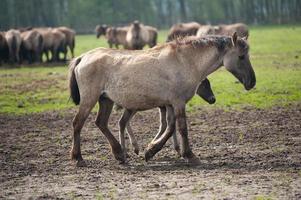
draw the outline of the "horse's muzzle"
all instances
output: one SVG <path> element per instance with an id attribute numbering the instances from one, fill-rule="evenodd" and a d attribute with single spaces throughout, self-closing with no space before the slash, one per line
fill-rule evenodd
<path id="1" fill-rule="evenodd" d="M 210 104 L 214 104 L 216 101 L 216 100 L 215 96 L 211 96 L 208 100 L 209 105 Z"/>

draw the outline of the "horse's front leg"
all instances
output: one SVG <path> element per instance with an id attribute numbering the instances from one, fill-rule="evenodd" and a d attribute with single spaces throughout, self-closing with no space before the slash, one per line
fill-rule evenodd
<path id="1" fill-rule="evenodd" d="M 175 106 L 175 111 L 176 121 L 181 138 L 182 142 L 181 143 L 181 154 L 184 159 L 189 163 L 194 164 L 199 164 L 200 161 L 199 160 L 193 153 L 190 147 L 189 141 L 188 138 L 188 134 L 186 118 L 185 105 L 184 106 L 176 107 Z"/>
<path id="2" fill-rule="evenodd" d="M 123 151 L 124 155 L 124 161 L 126 162 L 127 153 L 125 141 L 125 136 L 124 131 L 125 133 L 125 128 L 126 128 L 131 118 L 134 114 L 135 112 L 131 110 L 125 109 L 123 114 L 120 120 L 119 121 L 119 136 L 121 147 Z"/>
<path id="3" fill-rule="evenodd" d="M 136 139 L 135 134 L 134 136 L 131 126 L 129 121 L 126 127 L 126 130 L 129 137 L 130 141 L 131 144 L 134 149 L 134 151 L 138 156 L 139 152 L 139 146 Z"/>
<path id="4" fill-rule="evenodd" d="M 175 117 L 173 107 L 169 106 L 166 106 L 167 110 L 167 128 L 161 137 L 160 137 L 156 140 L 154 140 L 149 144 L 147 149 L 145 153 L 145 160 L 147 161 L 153 157 L 158 151 L 160 151 L 169 138 L 171 137 L 175 129 Z"/>
<path id="5" fill-rule="evenodd" d="M 110 146 L 111 146 L 111 150 L 116 160 L 121 161 L 119 162 L 124 163 L 125 162 L 123 152 L 121 147 L 119 143 L 116 139 L 112 134 L 108 127 L 108 121 L 114 104 L 110 99 L 101 97 L 99 100 L 99 109 L 97 117 L 95 123 L 99 128 L 105 136 L 109 142 Z"/>

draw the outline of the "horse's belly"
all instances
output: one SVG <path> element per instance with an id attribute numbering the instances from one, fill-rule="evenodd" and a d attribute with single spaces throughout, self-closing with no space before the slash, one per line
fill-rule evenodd
<path id="1" fill-rule="evenodd" d="M 145 110 L 154 108 L 160 106 L 166 105 L 168 104 L 168 100 L 164 98 L 149 94 L 141 93 L 137 92 L 137 93 L 124 92 L 120 91 L 117 93 L 111 93 L 109 92 L 105 94 L 113 101 L 117 104 L 125 108 L 135 110 Z"/>

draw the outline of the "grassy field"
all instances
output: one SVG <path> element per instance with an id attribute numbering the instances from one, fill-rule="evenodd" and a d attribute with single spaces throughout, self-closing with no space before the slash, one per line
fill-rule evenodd
<path id="1" fill-rule="evenodd" d="M 247 106 L 252 106 L 260 108 L 269 108 L 276 105 L 284 106 L 301 101 L 301 49 L 300 45 L 301 39 L 301 26 L 274 26 L 270 27 L 251 27 L 250 37 L 251 55 L 251 61 L 255 70 L 257 79 L 256 88 L 248 92 L 244 90 L 242 85 L 237 83 L 236 79 L 223 68 L 209 76 L 213 90 L 218 101 L 213 105 L 207 105 L 204 101 L 197 97 L 195 97 L 189 102 L 188 109 L 193 110 L 194 106 L 203 106 L 241 109 Z M 69 100 L 69 94 L 67 84 L 67 66 L 44 67 L 40 66 L 23 66 L 16 68 L 10 68 L 3 65 L 0 69 L 0 113 L 13 114 L 20 114 L 40 112 L 51 110 L 58 110 L 70 108 L 75 106 Z M 106 41 L 102 38 L 98 39 L 93 35 L 81 35 L 76 37 L 76 56 L 91 49 L 102 46 L 107 47 Z M 161 44 L 165 40 L 167 31 L 160 31 L 159 36 L 159 41 Z"/>

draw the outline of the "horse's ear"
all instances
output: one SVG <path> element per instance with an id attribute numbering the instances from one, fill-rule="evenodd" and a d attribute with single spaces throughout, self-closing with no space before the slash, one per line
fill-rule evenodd
<path id="1" fill-rule="evenodd" d="M 237 32 L 234 32 L 232 36 L 232 42 L 233 46 L 235 46 L 237 41 Z"/>

